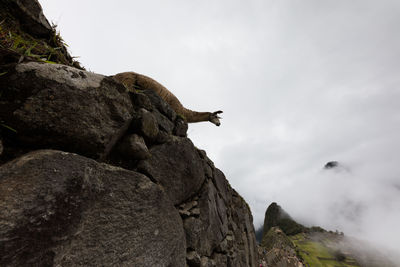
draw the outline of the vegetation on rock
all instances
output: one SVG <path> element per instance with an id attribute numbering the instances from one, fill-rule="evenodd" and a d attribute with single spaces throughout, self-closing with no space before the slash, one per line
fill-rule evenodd
<path id="1" fill-rule="evenodd" d="M 7 59 L 12 58 L 18 59 L 18 61 L 22 61 L 25 57 L 32 61 L 38 61 L 52 63 L 58 63 L 83 69 L 77 61 L 67 53 L 67 45 L 56 30 L 56 25 L 53 25 L 47 37 L 41 36 L 39 37 L 34 35 L 23 29 L 19 18 L 16 18 L 13 11 L 16 8 L 6 0 L 1 3 L 0 14 L 0 51 L 2 63 L 7 63 Z"/>
<path id="2" fill-rule="evenodd" d="M 304 266 L 311 267 L 315 266 L 334 267 L 348 267 L 353 266 L 376 267 L 391 267 L 398 266 L 375 248 L 371 247 L 367 243 L 347 237 L 342 232 L 336 231 L 327 231 L 318 226 L 306 227 L 296 222 L 276 203 L 273 203 L 267 208 L 264 229 L 270 229 L 263 233 L 263 237 L 260 243 L 259 256 L 261 263 L 266 262 L 268 267 L 276 267 L 280 266 L 295 267 Z M 262 227 L 256 231 L 260 234 Z"/>
<path id="3" fill-rule="evenodd" d="M 342 267 L 351 266 L 360 266 L 356 260 L 345 254 L 337 248 L 337 242 L 341 237 L 337 235 L 332 233 L 325 232 L 327 233 L 317 235 L 302 233 L 289 237 L 291 241 L 295 244 L 297 253 L 299 257 L 303 260 L 306 266 L 324 266 L 329 267 L 344 266 Z"/>

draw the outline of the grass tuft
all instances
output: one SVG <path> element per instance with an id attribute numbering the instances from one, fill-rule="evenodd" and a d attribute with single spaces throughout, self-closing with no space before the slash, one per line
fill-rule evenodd
<path id="1" fill-rule="evenodd" d="M 1 123 L 0 121 L 0 126 L 9 130 L 15 133 L 17 133 L 17 130 L 16 130 L 10 126 L 6 125 L 3 121 Z"/>
<path id="2" fill-rule="evenodd" d="M 0 11 L 0 16 L 5 17 L 0 23 L 0 48 L 14 52 L 18 54 L 23 58 L 28 58 L 32 60 L 50 63 L 57 63 L 76 67 L 82 69 L 79 62 L 69 55 L 67 51 L 68 46 L 62 38 L 60 34 L 56 29 L 56 25 L 52 25 L 53 31 L 52 36 L 47 40 L 33 37 L 22 30 L 17 20 L 8 13 L 2 13 L 5 11 Z"/>

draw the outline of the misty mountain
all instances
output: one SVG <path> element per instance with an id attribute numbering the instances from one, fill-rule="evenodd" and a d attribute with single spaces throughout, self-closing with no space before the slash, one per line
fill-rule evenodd
<path id="1" fill-rule="evenodd" d="M 275 202 L 268 206 L 263 227 L 255 231 L 260 235 L 262 229 L 262 238 L 259 242 L 260 247 L 259 252 L 260 261 L 268 266 L 287 266 L 291 267 L 306 266 L 354 266 L 377 267 L 393 267 L 397 266 L 390 258 L 390 252 L 382 250 L 370 243 L 349 237 L 338 231 L 329 231 L 317 226 L 308 227 L 298 223 L 284 210 Z"/>

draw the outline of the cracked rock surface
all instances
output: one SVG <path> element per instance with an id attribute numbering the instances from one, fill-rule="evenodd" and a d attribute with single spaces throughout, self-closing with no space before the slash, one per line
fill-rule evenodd
<path id="1" fill-rule="evenodd" d="M 0 207 L 2 211 L 0 215 L 0 256 L 1 266 L 114 266 L 120 264 L 128 264 L 132 266 L 184 266 L 186 252 L 182 222 L 178 212 L 163 190 L 144 175 L 95 161 L 75 154 L 52 150 L 37 150 L 16 159 L 0 167 Z"/>

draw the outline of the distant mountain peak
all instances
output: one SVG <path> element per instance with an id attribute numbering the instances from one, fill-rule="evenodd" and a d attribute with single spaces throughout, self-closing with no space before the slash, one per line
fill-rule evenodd
<path id="1" fill-rule="evenodd" d="M 276 226 L 280 227 L 285 234 L 291 235 L 299 233 L 305 231 L 306 228 L 302 225 L 294 221 L 288 213 L 284 210 L 276 202 L 272 202 L 269 206 L 266 211 L 265 216 L 263 233 L 266 234 L 271 228 Z"/>
<path id="2" fill-rule="evenodd" d="M 339 166 L 339 162 L 337 161 L 331 161 L 327 162 L 324 166 L 324 169 L 328 169 L 337 168 Z"/>

